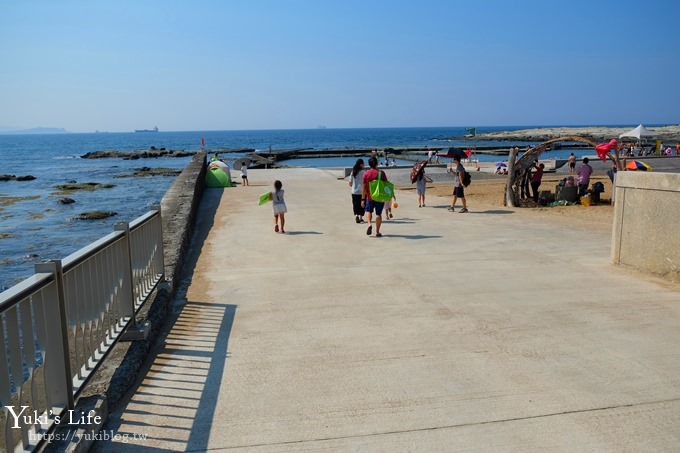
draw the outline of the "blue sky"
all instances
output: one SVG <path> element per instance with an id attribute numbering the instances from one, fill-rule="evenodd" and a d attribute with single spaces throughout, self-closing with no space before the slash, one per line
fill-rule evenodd
<path id="1" fill-rule="evenodd" d="M 375 1 L 371 0 L 313 1 L 74 1 L 0 0 L 0 125 L 21 128 L 40 126 L 63 127 L 71 131 L 122 131 L 157 126 L 162 130 L 215 130 L 338 127 L 540 125 L 677 123 L 680 110 L 680 1 L 489 1 Z"/>

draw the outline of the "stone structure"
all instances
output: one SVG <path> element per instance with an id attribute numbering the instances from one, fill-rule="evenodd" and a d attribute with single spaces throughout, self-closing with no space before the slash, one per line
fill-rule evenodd
<path id="1" fill-rule="evenodd" d="M 616 203 L 614 216 L 612 242 L 612 259 L 614 263 L 630 266 L 645 272 L 654 274 L 675 282 L 680 282 L 680 237 L 677 233 L 677 227 L 680 223 L 680 174 L 669 173 L 627 172 L 619 172 L 617 176 L 616 195 Z"/>

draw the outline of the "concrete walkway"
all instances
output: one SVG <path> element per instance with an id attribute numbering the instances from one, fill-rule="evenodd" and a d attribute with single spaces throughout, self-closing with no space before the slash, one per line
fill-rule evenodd
<path id="1" fill-rule="evenodd" d="M 366 238 L 364 225 L 354 224 L 348 187 L 334 173 L 311 169 L 251 171 L 252 187 L 206 192 L 200 219 L 207 238 L 194 246 L 199 255 L 179 317 L 146 377 L 121 414 L 113 414 L 108 427 L 119 437 L 96 446 L 97 452 L 227 451 L 505 451 L 671 451 L 680 445 L 680 299 L 677 289 L 609 265 L 610 236 L 606 234 L 528 221 L 527 215 L 502 208 L 471 205 L 471 214 L 447 213 L 448 200 L 431 197 L 427 208 L 418 209 L 413 192 L 400 193 L 394 221 L 384 223 L 384 239 Z M 272 232 L 271 205 L 257 207 L 257 198 L 277 178 L 283 180 L 289 211 L 286 236 Z M 134 434 L 150 436 L 147 440 L 132 439 Z"/>

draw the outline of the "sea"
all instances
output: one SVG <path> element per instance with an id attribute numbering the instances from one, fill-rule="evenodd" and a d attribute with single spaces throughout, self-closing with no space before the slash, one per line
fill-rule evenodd
<path id="1" fill-rule="evenodd" d="M 114 223 L 132 220 L 159 202 L 174 179 L 167 176 L 129 177 L 139 167 L 183 169 L 191 158 L 158 158 L 127 160 L 118 158 L 96 159 L 81 159 L 84 153 L 103 150 L 146 150 L 152 147 L 176 150 L 199 150 L 203 138 L 206 150 L 247 148 L 269 150 L 312 148 L 317 150 L 351 148 L 423 147 L 511 145 L 507 143 L 452 140 L 447 137 L 462 137 L 466 132 L 465 128 L 443 128 L 395 128 L 276 130 L 162 132 L 140 133 L 70 133 L 43 135 L 0 135 L 0 174 L 33 175 L 37 179 L 30 181 L 0 181 L 0 290 L 6 289 L 32 274 L 35 264 L 48 259 L 60 259 L 112 231 Z M 355 158 L 292 159 L 281 163 L 291 166 L 334 167 L 351 166 Z M 75 192 L 69 195 L 60 194 L 54 186 L 74 181 L 114 184 L 112 188 Z M 114 211 L 116 216 L 94 221 L 73 220 L 79 213 L 94 210 Z M 526 127 L 488 127 L 476 129 L 478 134 L 495 131 L 521 129 Z M 58 201 L 66 195 L 76 202 L 65 206 Z M 480 160 L 499 160 L 498 156 L 479 155 Z M 220 153 L 225 159 L 238 158 L 240 154 Z M 517 141 L 516 146 L 527 145 Z"/>

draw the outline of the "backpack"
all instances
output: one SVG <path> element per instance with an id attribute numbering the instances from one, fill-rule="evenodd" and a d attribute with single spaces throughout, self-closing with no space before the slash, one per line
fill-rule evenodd
<path id="1" fill-rule="evenodd" d="M 470 185 L 471 181 L 471 174 L 466 170 L 464 173 L 464 175 L 462 183 L 464 187 L 468 187 Z"/>

